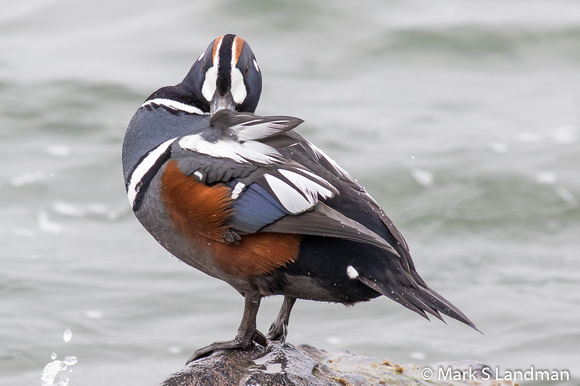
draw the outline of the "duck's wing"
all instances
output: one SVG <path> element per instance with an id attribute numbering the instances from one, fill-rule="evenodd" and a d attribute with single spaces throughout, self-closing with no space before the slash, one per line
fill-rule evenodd
<path id="1" fill-rule="evenodd" d="M 173 146 L 172 159 L 176 160 L 182 173 L 208 186 L 220 185 L 229 189 L 227 199 L 230 210 L 225 221 L 229 233 L 240 235 L 264 232 L 288 233 L 341 238 L 377 246 L 399 256 L 398 248 L 393 247 L 398 236 L 385 237 L 393 231 L 384 227 L 384 218 L 379 221 L 381 229 L 377 229 L 376 221 L 366 221 L 363 217 L 356 218 L 352 214 L 360 212 L 379 219 L 380 208 L 353 179 L 329 158 L 291 130 L 303 121 L 292 117 L 261 117 L 251 114 L 223 111 L 213 116 L 211 127 L 197 134 L 180 138 Z"/>
<path id="2" fill-rule="evenodd" d="M 365 208 L 363 212 L 366 216 L 366 207 L 370 208 L 386 227 L 399 246 L 408 254 L 409 250 L 408 244 L 401 233 L 395 226 L 391 220 L 380 206 L 355 179 L 350 176 L 348 172 L 341 167 L 331 158 L 320 149 L 294 131 L 291 131 L 285 134 L 285 142 L 293 141 L 292 147 L 298 150 L 292 155 L 296 157 L 298 153 L 302 163 L 306 164 L 322 173 L 320 168 L 331 174 L 328 178 L 332 180 L 346 192 L 356 195 L 355 199 L 342 205 L 356 207 L 355 213 L 362 208 L 359 205 Z M 284 139 L 279 141 L 284 144 Z M 333 207 L 332 203 L 328 204 Z"/>

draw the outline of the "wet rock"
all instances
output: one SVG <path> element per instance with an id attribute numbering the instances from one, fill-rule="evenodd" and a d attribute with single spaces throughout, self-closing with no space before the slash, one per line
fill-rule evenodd
<path id="1" fill-rule="evenodd" d="M 440 381 L 428 374 L 436 375 L 439 364 L 431 366 L 417 366 L 409 364 L 403 366 L 384 360 L 379 360 L 346 352 L 330 353 L 308 345 L 294 346 L 288 343 L 272 342 L 266 347 L 255 347 L 249 350 L 219 351 L 207 357 L 196 360 L 164 381 L 161 386 L 233 385 L 294 385 L 298 386 L 357 385 L 447 385 L 472 384 L 473 380 L 465 379 L 459 381 L 451 379 Z M 471 368 L 484 368 L 485 365 L 475 362 L 459 362 L 456 367 L 461 370 L 467 366 Z M 492 384 L 492 382 L 483 382 L 479 379 L 478 385 Z M 453 363 L 445 363 L 444 366 L 455 368 Z M 426 369 L 433 369 L 431 373 Z M 496 381 L 493 385 L 500 385 Z"/>

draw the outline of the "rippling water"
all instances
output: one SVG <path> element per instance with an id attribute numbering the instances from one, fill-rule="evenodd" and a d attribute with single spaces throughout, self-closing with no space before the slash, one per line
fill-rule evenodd
<path id="1" fill-rule="evenodd" d="M 297 129 L 349 170 L 385 208 L 408 240 L 418 269 L 427 282 L 461 308 L 486 335 L 481 335 L 454 321 L 429 323 L 384 298 L 352 308 L 304 301 L 297 303 L 291 322 L 289 341 L 419 364 L 470 358 L 508 369 L 570 369 L 576 383 L 580 381 L 580 259 L 580 9 L 575 1 L 412 1 L 295 1 L 138 2 L 34 0 L 3 5 L 0 22 L 0 169 L 0 306 L 0 385 L 39 385 L 44 367 L 55 360 L 68 365 L 55 379 L 73 385 L 155 384 L 180 367 L 196 347 L 235 335 L 244 302 L 233 289 L 182 264 L 159 247 L 129 212 L 120 169 L 120 147 L 126 124 L 143 100 L 159 86 L 178 83 L 211 39 L 232 31 L 250 42 L 264 73 L 264 90 L 258 113 L 296 115 L 307 121 Z M 266 300 L 258 319 L 261 329 L 267 329 L 281 302 L 276 298 Z M 70 328 L 69 342 L 62 336 Z"/>

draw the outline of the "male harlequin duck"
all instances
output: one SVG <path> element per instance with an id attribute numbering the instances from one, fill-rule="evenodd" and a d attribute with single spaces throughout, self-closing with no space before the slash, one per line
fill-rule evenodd
<path id="1" fill-rule="evenodd" d="M 428 313 L 442 320 L 440 312 L 475 328 L 474 324 L 450 302 L 428 287 L 416 271 L 404 238 L 373 198 L 344 170 L 321 150 L 292 130 L 303 120 L 285 116 L 254 116 L 261 92 L 261 72 L 250 46 L 240 37 L 229 34 L 214 40 L 197 60 L 181 83 L 156 90 L 137 111 L 130 122 L 123 143 L 123 167 L 125 184 L 130 204 L 137 218 L 159 243 L 179 259 L 209 275 L 229 283 L 245 298 L 245 308 L 237 336 L 231 341 L 214 343 L 195 352 L 189 362 L 221 349 L 248 348 L 255 342 L 265 346 L 269 340 L 285 340 L 290 313 L 297 298 L 351 304 L 384 295 L 428 319 Z M 270 295 L 284 295 L 284 303 L 266 337 L 256 329 L 256 318 L 261 299 Z"/>

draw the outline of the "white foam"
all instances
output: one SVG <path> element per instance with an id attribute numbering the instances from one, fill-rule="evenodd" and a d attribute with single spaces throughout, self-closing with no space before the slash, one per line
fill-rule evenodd
<path id="1" fill-rule="evenodd" d="M 521 132 L 516 134 L 516 141 L 523 143 L 537 143 L 542 142 L 544 138 L 541 134 L 528 132 Z"/>
<path id="2" fill-rule="evenodd" d="M 337 337 L 329 337 L 325 339 L 328 344 L 334 345 L 338 345 L 341 344 L 342 340 L 341 338 Z"/>
<path id="3" fill-rule="evenodd" d="M 412 359 L 419 360 L 423 360 L 427 358 L 426 354 L 422 352 L 415 351 L 413 353 L 412 351 L 409 355 Z"/>
<path id="4" fill-rule="evenodd" d="M 17 187 L 21 187 L 33 184 L 48 179 L 48 175 L 40 170 L 36 172 L 31 172 L 22 174 L 11 178 L 9 182 L 12 186 Z"/>
<path id="5" fill-rule="evenodd" d="M 69 146 L 65 145 L 57 144 L 53 144 L 55 145 L 51 145 L 46 148 L 46 153 L 52 156 L 59 157 L 65 157 L 69 156 L 72 152 L 71 148 Z"/>
<path id="6" fill-rule="evenodd" d="M 564 188 L 558 188 L 557 191 L 558 196 L 560 197 L 569 204 L 575 207 L 576 206 L 578 205 L 579 201 L 568 189 Z"/>
<path id="7" fill-rule="evenodd" d="M 539 183 L 548 185 L 552 185 L 557 181 L 557 177 L 555 173 L 551 172 L 543 172 L 536 175 L 536 181 Z"/>
<path id="8" fill-rule="evenodd" d="M 507 144 L 500 142 L 494 142 L 490 144 L 490 149 L 494 152 L 499 154 L 503 154 L 507 153 L 508 149 L 509 149 Z"/>
<path id="9" fill-rule="evenodd" d="M 60 223 L 55 222 L 50 219 L 47 212 L 41 211 L 38 215 L 38 226 L 41 231 L 48 233 L 58 234 L 63 232 L 64 228 Z"/>
<path id="10" fill-rule="evenodd" d="M 434 181 L 434 176 L 431 172 L 424 169 L 414 168 L 410 170 L 410 172 L 415 181 L 420 185 L 424 186 L 425 187 L 429 187 L 433 185 Z"/>
<path id="11" fill-rule="evenodd" d="M 68 328 L 64 331 L 63 335 L 63 339 L 65 342 L 69 342 L 71 340 L 72 336 L 72 332 L 70 328 Z"/>
<path id="12" fill-rule="evenodd" d="M 572 125 L 567 125 L 569 126 L 565 126 L 557 127 L 552 129 L 553 132 L 552 137 L 555 143 L 562 144 L 572 144 L 578 142 L 578 135 L 576 127 Z"/>
<path id="13" fill-rule="evenodd" d="M 103 312 L 98 310 L 85 310 L 84 313 L 85 317 L 86 317 L 90 319 L 102 319 L 103 317 Z"/>

